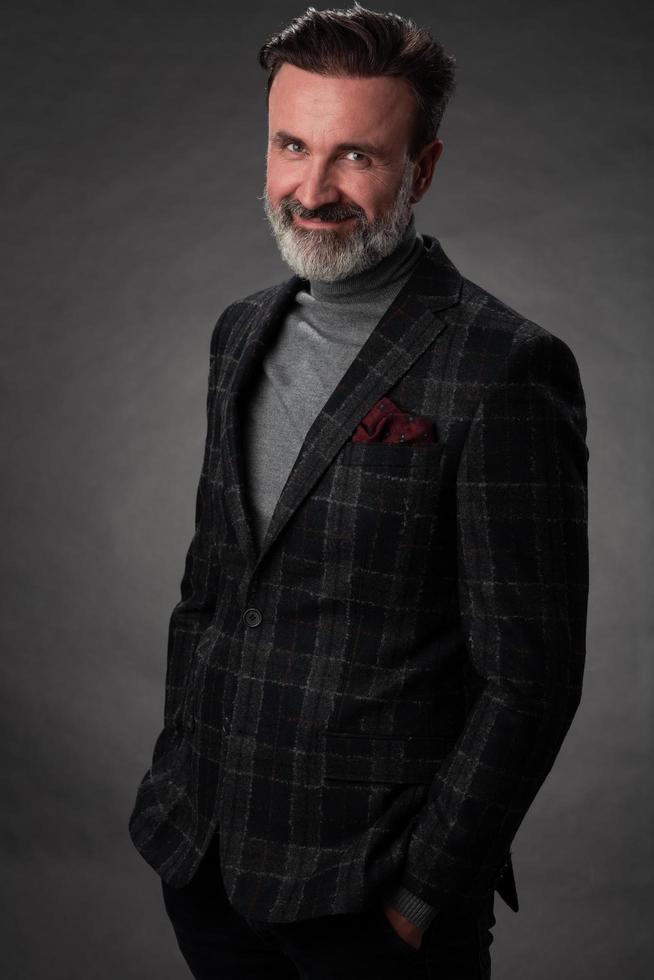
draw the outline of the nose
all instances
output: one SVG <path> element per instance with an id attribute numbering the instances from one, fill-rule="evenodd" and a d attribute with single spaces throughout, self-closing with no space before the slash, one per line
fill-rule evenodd
<path id="1" fill-rule="evenodd" d="M 340 192 L 333 178 L 333 173 L 327 162 L 322 162 L 317 157 L 308 161 L 303 170 L 302 179 L 295 192 L 294 197 L 308 210 L 315 210 L 326 204 L 338 203 L 340 199 Z"/>

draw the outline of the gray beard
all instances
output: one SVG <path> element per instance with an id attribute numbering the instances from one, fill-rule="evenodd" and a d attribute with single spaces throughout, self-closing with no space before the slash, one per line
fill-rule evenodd
<path id="1" fill-rule="evenodd" d="M 414 164 L 408 160 L 396 198 L 388 211 L 377 219 L 370 221 L 363 215 L 357 218 L 353 229 L 345 234 L 331 230 L 316 230 L 300 228 L 294 221 L 291 213 L 283 202 L 275 208 L 271 203 L 265 187 L 263 196 L 264 210 L 282 258 L 295 274 L 307 280 L 335 282 L 372 268 L 396 249 L 404 235 L 412 213 L 411 196 Z"/>

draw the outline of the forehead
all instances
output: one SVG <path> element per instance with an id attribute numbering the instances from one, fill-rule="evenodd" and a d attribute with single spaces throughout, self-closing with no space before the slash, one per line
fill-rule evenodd
<path id="1" fill-rule="evenodd" d="M 352 139 L 375 139 L 389 145 L 397 143 L 404 145 L 411 131 L 415 112 L 415 99 L 406 79 L 399 77 L 343 77 L 318 75 L 285 63 L 280 68 L 272 83 L 269 99 L 269 127 L 271 133 L 281 128 L 299 137 L 324 142 Z"/>

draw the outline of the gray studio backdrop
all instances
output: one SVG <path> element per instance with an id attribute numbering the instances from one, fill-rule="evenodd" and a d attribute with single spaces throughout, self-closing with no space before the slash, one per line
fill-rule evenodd
<path id="1" fill-rule="evenodd" d="M 202 455 L 209 337 L 225 304 L 288 276 L 268 231 L 261 205 L 266 135 L 264 76 L 255 59 L 263 38 L 306 7 L 292 3 L 128 2 L 16 2 L 3 3 L 2 269 L 3 574 L 2 976 L 8 980 L 137 980 L 187 977 L 161 902 L 159 880 L 133 849 L 127 834 L 128 815 L 162 718 L 167 622 L 178 595 Z M 651 210 L 646 209 L 654 163 L 650 122 L 652 16 L 645 2 L 417 1 L 390 7 L 428 25 L 459 60 L 459 90 L 441 130 L 446 147 L 430 192 L 416 210 L 418 229 L 437 236 L 462 272 L 569 343 L 578 358 L 589 407 L 591 574 L 587 670 L 583 700 L 559 759 L 515 839 L 514 854 L 522 910 L 516 916 L 497 900 L 493 975 L 506 980 L 646 978 L 653 957 L 647 930 L 652 915 L 652 521 L 648 498 L 651 475 Z"/>

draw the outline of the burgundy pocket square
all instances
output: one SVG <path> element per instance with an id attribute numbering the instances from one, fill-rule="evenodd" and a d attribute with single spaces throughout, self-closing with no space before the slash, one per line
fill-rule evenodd
<path id="1" fill-rule="evenodd" d="M 420 443 L 436 441 L 433 422 L 426 418 L 411 414 L 401 410 L 390 398 L 383 396 L 359 423 L 352 438 L 351 442 L 364 442 L 397 443 Z"/>

